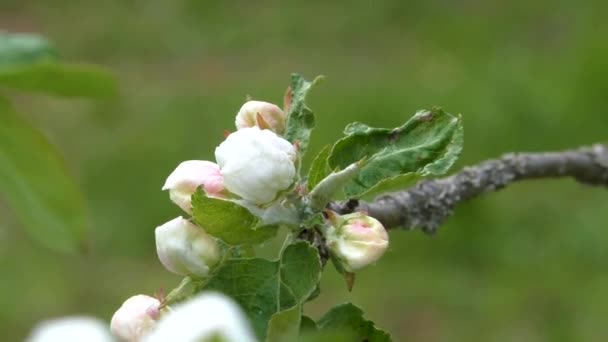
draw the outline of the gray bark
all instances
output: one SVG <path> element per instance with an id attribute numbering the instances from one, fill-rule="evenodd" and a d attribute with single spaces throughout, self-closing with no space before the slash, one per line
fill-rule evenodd
<path id="1" fill-rule="evenodd" d="M 597 144 L 592 146 L 558 152 L 530 153 L 511 153 L 500 158 L 486 161 L 474 166 L 468 167 L 453 175 L 440 179 L 425 180 L 404 191 L 382 195 L 371 202 L 352 200 L 330 203 L 328 208 L 341 214 L 359 211 L 364 211 L 382 222 L 387 229 L 400 227 L 409 230 L 419 228 L 428 233 L 434 233 L 441 224 L 451 215 L 458 204 L 478 197 L 486 193 L 500 190 L 516 181 L 543 178 L 570 178 L 587 185 L 608 187 L 608 145 Z"/>

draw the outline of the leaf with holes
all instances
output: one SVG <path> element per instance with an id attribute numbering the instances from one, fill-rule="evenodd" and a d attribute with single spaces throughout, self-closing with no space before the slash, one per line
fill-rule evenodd
<path id="1" fill-rule="evenodd" d="M 345 132 L 346 136 L 335 143 L 328 159 L 330 169 L 344 169 L 353 163 L 366 158 L 366 162 L 359 173 L 344 188 L 344 196 L 358 198 L 382 182 L 392 179 L 398 184 L 403 181 L 409 182 L 409 176 L 402 180 L 394 178 L 409 173 L 418 173 L 422 176 L 443 174 L 455 163 L 462 149 L 463 139 L 463 132 L 461 119 L 446 112 L 439 108 L 434 108 L 430 111 L 425 110 L 420 111 L 403 125 L 393 129 L 375 128 L 359 123 L 355 123 L 346 127 Z"/>

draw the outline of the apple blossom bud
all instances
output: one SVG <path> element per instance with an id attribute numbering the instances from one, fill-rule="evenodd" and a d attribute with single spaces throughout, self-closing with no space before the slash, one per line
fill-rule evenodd
<path id="1" fill-rule="evenodd" d="M 338 216 L 335 212 L 327 212 L 331 225 L 327 232 L 327 244 L 331 251 L 341 262 L 345 270 L 349 272 L 353 272 L 362 268 L 378 260 L 384 253 L 388 246 L 388 235 L 382 224 L 374 218 L 358 212 L 342 216 Z"/>
<path id="2" fill-rule="evenodd" d="M 288 189 L 295 182 L 296 170 L 294 162 L 296 158 L 296 151 L 292 144 L 269 130 L 263 130 L 257 127 L 250 127 L 241 129 L 233 133 L 215 149 L 216 158 L 224 178 L 224 185 L 227 190 L 254 204 L 264 204 L 273 201 L 281 191 Z"/>
<path id="3" fill-rule="evenodd" d="M 184 341 L 207 341 L 240 342 L 252 342 L 256 341 L 247 319 L 237 304 L 231 299 L 218 293 L 203 293 L 182 304 L 177 305 L 161 319 L 155 328 L 144 341 L 149 342 Z"/>
<path id="4" fill-rule="evenodd" d="M 171 272 L 181 275 L 191 275 L 203 277 L 208 275 L 212 267 L 216 265 L 220 258 L 220 250 L 217 242 L 213 237 L 209 235 L 201 228 L 180 216 L 156 228 L 155 232 L 157 252 L 159 258 L 162 264 Z"/>
<path id="5" fill-rule="evenodd" d="M 282 134 L 284 132 L 286 123 L 286 117 L 283 111 L 277 106 L 270 103 L 259 101 L 248 101 L 242 106 L 237 115 L 235 123 L 238 130 L 248 127 L 252 127 L 256 126 L 262 129 L 268 129 L 278 134 Z"/>
<path id="6" fill-rule="evenodd" d="M 224 197 L 223 190 L 224 190 L 223 177 L 217 164 L 208 161 L 196 160 L 189 160 L 183 162 L 170 174 L 161 190 L 169 190 L 170 199 L 186 212 L 192 215 L 191 200 L 191 196 L 199 186 L 202 186 L 207 195 L 213 197 Z"/>
<path id="7" fill-rule="evenodd" d="M 80 342 L 84 341 L 91 342 L 112 342 L 113 339 L 107 326 L 104 322 L 95 318 L 80 316 L 74 317 L 67 317 L 45 321 L 39 324 L 35 327 L 30 335 L 25 342 Z"/>
<path id="8" fill-rule="evenodd" d="M 114 314 L 111 321 L 111 331 L 117 337 L 125 341 L 132 342 L 137 342 L 149 332 L 160 318 L 160 307 L 161 303 L 158 299 L 145 295 L 137 295 L 129 298 L 123 304 Z"/>

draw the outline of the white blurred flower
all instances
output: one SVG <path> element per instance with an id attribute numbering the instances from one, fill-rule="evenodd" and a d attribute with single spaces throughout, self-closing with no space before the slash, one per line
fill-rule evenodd
<path id="1" fill-rule="evenodd" d="M 296 151 L 293 145 L 269 130 L 262 130 L 257 127 L 252 127 L 239 130 L 229 135 L 215 150 L 216 159 L 224 177 L 224 185 L 226 189 L 248 201 L 257 204 L 264 204 L 273 201 L 279 192 L 287 189 L 293 184 L 296 174 L 295 164 L 296 156 Z"/>
<path id="2" fill-rule="evenodd" d="M 81 316 L 65 317 L 41 322 L 34 328 L 30 335 L 25 342 L 80 342 L 84 341 L 89 342 L 111 342 L 113 339 L 107 325 L 102 321 L 95 318 Z"/>
<path id="3" fill-rule="evenodd" d="M 192 215 L 191 200 L 191 195 L 196 191 L 197 187 L 202 186 L 207 196 L 224 198 L 223 192 L 224 188 L 223 182 L 223 178 L 218 165 L 209 161 L 195 160 L 189 160 L 183 162 L 170 174 L 161 190 L 169 190 L 170 199 L 186 212 Z"/>
<path id="4" fill-rule="evenodd" d="M 253 127 L 256 126 L 262 129 L 269 129 L 278 134 L 282 134 L 284 132 L 286 123 L 286 117 L 283 111 L 277 106 L 271 103 L 259 101 L 248 101 L 242 106 L 237 115 L 235 120 L 235 124 L 238 130 L 249 127 Z"/>
<path id="5" fill-rule="evenodd" d="M 388 248 L 388 235 L 382 224 L 374 218 L 361 213 L 354 213 L 342 216 L 338 216 L 334 213 L 329 213 L 329 218 L 332 224 L 327 231 L 327 244 L 333 254 L 338 257 L 346 271 L 353 272 L 362 268 L 378 260 Z"/>
<path id="6" fill-rule="evenodd" d="M 145 295 L 137 295 L 129 298 L 123 304 L 114 314 L 111 321 L 111 330 L 114 335 L 125 341 L 132 342 L 137 342 L 149 332 L 153 327 L 158 319 L 160 319 L 160 307 L 161 303 L 158 299 Z"/>
<path id="7" fill-rule="evenodd" d="M 224 342 L 251 342 L 256 341 L 247 319 L 237 304 L 226 296 L 216 293 L 203 293 L 182 304 L 176 306 L 158 322 L 155 328 L 144 342 L 165 342 L 170 341 L 191 342 L 212 341 L 216 338 Z"/>
<path id="8" fill-rule="evenodd" d="M 157 252 L 159 258 L 162 264 L 171 272 L 181 275 L 193 275 L 203 277 L 209 274 L 210 269 L 220 260 L 220 251 L 217 241 L 209 235 L 201 228 L 180 216 L 156 228 L 155 232 Z"/>

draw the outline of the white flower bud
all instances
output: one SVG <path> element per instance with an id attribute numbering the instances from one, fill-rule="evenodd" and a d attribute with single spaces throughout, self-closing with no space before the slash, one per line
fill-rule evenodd
<path id="1" fill-rule="evenodd" d="M 181 275 L 193 275 L 201 277 L 208 275 L 211 268 L 216 265 L 220 258 L 220 250 L 217 242 L 213 237 L 209 235 L 201 228 L 180 216 L 156 228 L 155 232 L 157 252 L 159 258 L 162 264 L 171 272 Z"/>
<path id="2" fill-rule="evenodd" d="M 239 130 L 229 135 L 226 140 L 219 145 L 214 152 L 224 178 L 224 185 L 226 189 L 248 201 L 257 204 L 264 204 L 273 201 L 279 192 L 288 189 L 295 181 L 296 171 L 294 162 L 296 158 L 296 151 L 293 145 L 269 130 L 262 130 L 257 127 L 252 127 Z"/>
<path id="3" fill-rule="evenodd" d="M 256 341 L 247 319 L 235 302 L 226 296 L 216 293 L 203 293 L 184 303 L 176 306 L 162 318 L 150 335 L 144 341 L 149 342 L 157 342 L 178 341 L 183 342 L 212 341 L 219 340 L 225 342 L 252 342 Z"/>
<path id="4" fill-rule="evenodd" d="M 252 127 L 256 126 L 262 129 L 268 129 L 278 134 L 282 134 L 284 132 L 286 123 L 286 117 L 283 111 L 277 106 L 270 103 L 259 101 L 248 101 L 240 109 L 236 117 L 235 123 L 238 130 L 248 127 Z"/>
<path id="5" fill-rule="evenodd" d="M 183 162 L 170 174 L 161 190 L 169 190 L 170 199 L 186 212 L 192 215 L 191 200 L 191 196 L 201 184 L 207 196 L 223 198 L 223 177 L 217 164 L 207 161 L 193 160 Z"/>
<path id="6" fill-rule="evenodd" d="M 117 337 L 125 341 L 132 342 L 137 342 L 142 338 L 153 328 L 155 324 L 160 318 L 160 307 L 161 303 L 158 299 L 144 295 L 137 295 L 129 298 L 123 304 L 114 314 L 111 321 L 111 331 Z"/>
<path id="7" fill-rule="evenodd" d="M 95 318 L 79 316 L 81 317 L 67 317 L 45 321 L 36 326 L 26 341 L 29 342 L 80 342 L 84 341 L 91 342 L 112 342 L 113 340 L 107 325 L 103 322 Z"/>
<path id="8" fill-rule="evenodd" d="M 362 268 L 378 260 L 384 253 L 388 246 L 388 235 L 382 224 L 374 218 L 361 213 L 354 213 L 342 216 L 329 212 L 329 218 L 332 224 L 327 232 L 327 244 L 331 251 L 342 263 L 342 265 L 346 271 L 353 272 Z"/>

